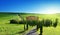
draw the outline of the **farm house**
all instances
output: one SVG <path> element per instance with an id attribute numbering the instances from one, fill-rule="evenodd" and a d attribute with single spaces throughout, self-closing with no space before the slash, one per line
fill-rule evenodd
<path id="1" fill-rule="evenodd" d="M 26 20 L 39 20 L 39 17 L 35 16 L 30 16 L 26 17 Z"/>

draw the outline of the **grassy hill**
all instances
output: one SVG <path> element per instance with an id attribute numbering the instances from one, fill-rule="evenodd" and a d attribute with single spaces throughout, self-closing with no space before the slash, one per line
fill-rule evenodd
<path id="1" fill-rule="evenodd" d="M 23 25 L 19 24 L 11 24 L 10 25 L 9 20 L 14 19 L 19 20 L 19 17 L 16 15 L 19 13 L 0 13 L 0 35 L 23 35 L 21 34 L 14 34 L 21 31 L 23 31 Z M 26 18 L 28 16 L 37 16 L 41 19 L 39 20 L 44 19 L 51 19 L 54 23 L 54 21 L 57 17 L 59 21 L 57 28 L 49 27 L 46 28 L 45 26 L 43 30 L 44 30 L 44 33 L 42 34 L 47 35 L 60 35 L 60 14 L 35 14 L 31 13 L 33 14 L 29 13 L 21 13 L 20 15 L 24 17 L 22 18 Z M 39 31 L 38 30 L 38 32 L 39 32 Z"/>
<path id="2" fill-rule="evenodd" d="M 11 19 L 15 19 L 18 20 L 19 18 L 16 14 L 6 13 L 0 13 L 0 35 L 16 35 L 14 34 L 20 31 L 23 31 L 23 25 L 13 24 L 11 24 L 9 23 Z"/>

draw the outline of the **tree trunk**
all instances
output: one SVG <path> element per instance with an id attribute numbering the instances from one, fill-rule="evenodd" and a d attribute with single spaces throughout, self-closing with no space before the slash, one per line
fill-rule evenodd
<path id="1" fill-rule="evenodd" d="M 43 27 L 41 25 L 40 30 L 40 35 L 42 35 L 43 31 Z"/>
<path id="2" fill-rule="evenodd" d="M 26 25 L 26 30 L 28 30 L 28 22 Z"/>
<path id="3" fill-rule="evenodd" d="M 38 32 L 38 27 L 39 29 L 38 25 L 35 26 L 37 27 L 36 29 Z"/>
<path id="4" fill-rule="evenodd" d="M 26 30 L 25 27 L 25 23 L 24 26 L 24 32 Z"/>

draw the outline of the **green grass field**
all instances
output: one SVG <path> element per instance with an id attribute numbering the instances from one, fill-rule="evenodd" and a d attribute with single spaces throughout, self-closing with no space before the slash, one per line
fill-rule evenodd
<path id="1" fill-rule="evenodd" d="M 0 35 L 16 35 L 14 34 L 20 31 L 23 31 L 23 25 L 15 24 L 11 24 L 10 25 L 9 20 L 14 19 L 18 20 L 19 19 L 17 15 L 15 14 L 0 14 Z"/>
<path id="2" fill-rule="evenodd" d="M 9 20 L 13 19 L 20 20 L 18 16 L 16 15 L 18 14 L 9 14 L 5 13 L 7 14 L 3 13 L 0 13 L 0 35 L 22 35 L 22 33 L 18 34 L 15 33 L 17 33 L 24 30 L 23 27 L 25 27 L 21 24 L 11 24 L 10 25 Z M 37 16 L 41 19 L 38 20 L 45 19 L 51 19 L 54 23 L 54 21 L 57 17 L 59 21 L 58 22 L 58 26 L 56 28 L 52 27 L 44 27 L 43 30 L 43 35 L 60 35 L 60 14 L 47 14 L 49 15 L 45 14 L 20 14 L 24 17 L 22 18 L 26 18 L 26 17 L 31 15 L 32 16 Z M 39 34 L 39 31 L 38 32 Z"/>

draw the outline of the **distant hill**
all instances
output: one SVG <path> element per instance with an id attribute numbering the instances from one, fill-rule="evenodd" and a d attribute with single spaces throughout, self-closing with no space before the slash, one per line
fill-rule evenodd
<path id="1" fill-rule="evenodd" d="M 11 12 L 0 12 L 0 14 L 6 14 L 4 13 L 9 14 L 37 14 L 40 15 L 37 13 L 23 13 Z M 58 15 L 60 15 L 60 13 L 55 13 Z"/>

